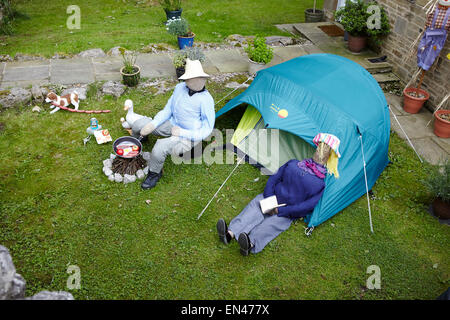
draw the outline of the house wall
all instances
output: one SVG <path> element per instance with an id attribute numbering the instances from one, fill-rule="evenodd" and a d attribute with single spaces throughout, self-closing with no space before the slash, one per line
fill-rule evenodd
<path id="1" fill-rule="evenodd" d="M 384 7 L 387 12 L 391 25 L 391 32 L 383 41 L 381 49 L 383 54 L 388 55 L 388 60 L 393 66 L 394 72 L 406 83 L 410 81 L 414 73 L 418 71 L 416 53 L 410 59 L 406 59 L 410 53 L 409 49 L 411 45 L 421 32 L 423 31 L 426 19 L 426 15 L 423 7 L 429 0 L 378 0 L 377 2 Z M 447 39 L 446 44 L 435 64 L 430 70 L 425 73 L 422 87 L 430 93 L 430 98 L 426 105 L 433 110 L 450 90 L 450 61 L 447 57 L 450 52 L 450 35 Z M 324 7 L 328 9 L 326 15 L 332 17 L 334 12 L 333 8 L 333 4 L 337 0 L 325 0 Z M 450 101 L 449 100 L 443 108 L 450 108 Z M 412 49 L 416 51 L 417 47 Z"/>

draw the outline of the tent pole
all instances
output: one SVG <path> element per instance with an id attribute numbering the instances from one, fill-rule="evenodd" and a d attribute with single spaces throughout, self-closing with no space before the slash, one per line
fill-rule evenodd
<path id="1" fill-rule="evenodd" d="M 390 106 L 391 105 L 388 105 L 389 109 L 394 117 L 399 126 L 403 133 L 406 137 L 409 143 L 418 157 L 421 162 L 422 164 L 423 162 L 423 161 L 418 153 L 415 148 L 408 136 L 401 125 L 395 114 L 392 110 Z"/>
<path id="2" fill-rule="evenodd" d="M 370 229 L 373 234 L 374 232 L 372 222 L 371 210 L 370 203 L 369 192 L 367 178 L 366 168 L 366 164 L 364 155 L 362 139 L 362 135 L 360 133 L 360 138 L 361 146 L 363 161 L 364 174 L 365 178 L 366 192 L 368 204 L 369 217 Z"/>
<path id="3" fill-rule="evenodd" d="M 219 188 L 207 204 L 198 216 L 197 219 L 198 220 L 200 219 L 203 214 L 209 206 L 212 201 L 217 195 L 222 188 L 240 164 L 245 158 L 245 154 L 237 163 L 233 170 L 231 172 Z"/>

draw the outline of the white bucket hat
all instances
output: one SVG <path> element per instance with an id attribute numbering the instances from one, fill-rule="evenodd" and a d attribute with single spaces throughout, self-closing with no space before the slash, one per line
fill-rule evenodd
<path id="1" fill-rule="evenodd" d="M 450 0 L 439 0 L 439 4 L 445 6 L 450 6 Z"/>
<path id="2" fill-rule="evenodd" d="M 190 60 L 188 57 L 186 60 L 185 73 L 180 77 L 177 79 L 184 80 L 201 77 L 209 77 L 209 75 L 204 72 L 200 61 L 198 60 Z"/>

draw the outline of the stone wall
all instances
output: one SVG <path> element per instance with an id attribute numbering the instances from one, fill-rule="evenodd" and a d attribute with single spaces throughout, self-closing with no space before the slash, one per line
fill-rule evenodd
<path id="1" fill-rule="evenodd" d="M 387 12 L 391 25 L 391 33 L 384 40 L 382 46 L 382 54 L 387 54 L 389 62 L 393 65 L 394 71 L 405 83 L 409 82 L 413 74 L 418 71 L 416 53 L 410 59 L 406 59 L 410 53 L 409 49 L 411 45 L 421 32 L 423 31 L 426 19 L 426 15 L 423 7 L 429 0 L 378 0 L 377 2 L 383 6 Z M 445 46 L 435 64 L 425 75 L 423 82 L 423 88 L 430 93 L 430 99 L 427 103 L 428 109 L 434 109 L 436 106 L 450 90 L 450 60 L 446 57 L 450 52 L 450 37 L 448 37 Z M 325 0 L 324 8 L 335 8 L 334 4 L 337 0 Z M 449 109 L 450 103 L 448 100 L 444 108 Z M 327 15 L 332 16 L 332 9 L 327 9 L 330 11 Z"/>

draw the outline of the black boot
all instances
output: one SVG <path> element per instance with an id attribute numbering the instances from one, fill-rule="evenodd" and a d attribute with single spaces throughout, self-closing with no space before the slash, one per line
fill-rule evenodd
<path id="1" fill-rule="evenodd" d="M 240 253 L 245 256 L 248 256 L 251 249 L 252 249 L 253 245 L 252 245 L 248 236 L 245 232 L 244 232 L 239 235 L 238 242 L 240 246 Z"/>
<path id="2" fill-rule="evenodd" d="M 141 188 L 145 190 L 150 189 L 156 186 L 156 184 L 160 179 L 162 175 L 162 170 L 160 173 L 156 173 L 151 171 L 150 170 L 146 178 L 142 184 L 141 183 Z"/>
<path id="3" fill-rule="evenodd" d="M 219 219 L 216 226 L 219 237 L 220 240 L 225 244 L 229 244 L 232 239 L 230 234 L 228 231 L 227 225 L 224 219 L 220 218 L 222 219 Z"/>

